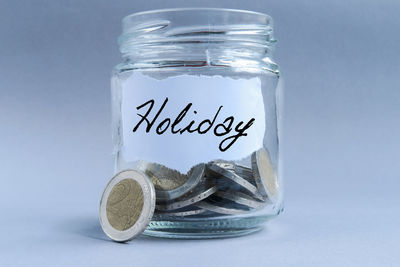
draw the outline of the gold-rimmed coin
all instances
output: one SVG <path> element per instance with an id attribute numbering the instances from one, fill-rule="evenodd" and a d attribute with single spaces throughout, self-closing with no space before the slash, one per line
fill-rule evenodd
<path id="1" fill-rule="evenodd" d="M 279 190 L 279 186 L 276 173 L 275 172 L 269 157 L 268 152 L 264 149 L 260 149 L 252 154 L 252 167 L 255 179 L 258 189 L 260 193 L 265 199 L 269 199 L 271 202 L 275 203 L 278 197 Z"/>
<path id="2" fill-rule="evenodd" d="M 103 193 L 100 203 L 100 222 L 103 230 L 109 238 L 115 241 L 120 242 L 128 241 L 138 236 L 145 230 L 153 215 L 155 207 L 155 190 L 153 185 L 149 178 L 144 173 L 134 170 L 126 170 L 117 174 L 110 180 Z"/>
<path id="3" fill-rule="evenodd" d="M 154 163 L 147 163 L 144 168 L 144 172 L 148 175 L 150 179 L 153 183 L 156 191 L 157 201 L 170 201 L 174 199 L 178 198 L 185 194 L 194 188 L 200 182 L 204 175 L 205 165 L 201 164 L 194 166 L 187 174 L 183 174 L 175 170 L 169 168 L 160 164 Z"/>

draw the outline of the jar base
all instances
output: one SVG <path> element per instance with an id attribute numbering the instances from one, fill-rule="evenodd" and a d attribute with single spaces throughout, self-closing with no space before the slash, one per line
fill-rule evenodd
<path id="1" fill-rule="evenodd" d="M 145 230 L 144 235 L 152 237 L 162 238 L 181 239 L 209 239 L 226 238 L 237 237 L 254 233 L 260 231 L 263 227 L 256 227 L 256 228 L 237 230 L 208 231 L 182 232 L 159 230 Z"/>
<path id="2" fill-rule="evenodd" d="M 200 239 L 223 238 L 237 237 L 254 233 L 259 231 L 263 228 L 263 224 L 270 219 L 277 215 L 271 215 L 269 216 L 262 216 L 238 218 L 216 219 L 205 218 L 203 219 L 181 220 L 174 218 L 170 220 L 157 220 L 151 222 L 143 234 L 147 236 L 162 238 L 185 239 Z"/>

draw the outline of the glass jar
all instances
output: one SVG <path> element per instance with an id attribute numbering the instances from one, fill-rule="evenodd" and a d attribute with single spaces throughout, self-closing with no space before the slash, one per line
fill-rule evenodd
<path id="1" fill-rule="evenodd" d="M 152 220 L 145 233 L 152 236 L 180 238 L 206 238 L 236 236 L 258 231 L 264 222 L 274 217 L 282 211 L 282 184 L 278 169 L 278 66 L 272 59 L 272 51 L 275 43 L 271 18 L 264 14 L 240 10 L 191 8 L 159 10 L 133 14 L 123 19 L 123 32 L 119 40 L 123 61 L 114 69 L 112 81 L 112 102 L 113 136 L 115 160 L 115 172 L 127 169 L 134 169 L 145 173 L 153 183 L 156 190 L 156 209 Z"/>

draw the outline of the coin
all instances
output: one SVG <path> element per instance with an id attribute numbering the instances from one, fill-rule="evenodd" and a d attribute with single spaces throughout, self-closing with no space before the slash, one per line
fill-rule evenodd
<path id="1" fill-rule="evenodd" d="M 234 167 L 234 171 L 240 176 L 244 178 L 248 181 L 255 184 L 254 176 L 253 173 L 252 169 L 244 166 L 239 165 L 235 165 Z"/>
<path id="2" fill-rule="evenodd" d="M 255 197 L 261 199 L 262 199 L 262 197 L 259 193 L 257 187 L 251 183 L 234 172 L 230 170 L 227 168 L 222 167 L 218 164 L 212 163 L 208 165 L 209 169 L 224 177 L 229 179 L 243 188 L 249 192 Z"/>
<path id="3" fill-rule="evenodd" d="M 198 208 L 194 206 L 192 207 L 188 206 L 190 207 L 190 209 L 182 210 L 183 209 L 178 210 L 174 210 L 169 212 L 162 211 L 164 212 L 156 211 L 156 215 L 160 216 L 164 215 L 167 216 L 184 217 L 196 215 L 206 212 L 206 210 L 204 209 Z"/>
<path id="4" fill-rule="evenodd" d="M 218 186 L 211 184 L 206 183 L 208 182 L 204 182 L 199 185 L 199 186 L 189 193 L 181 198 L 180 200 L 176 200 L 173 202 L 155 205 L 157 210 L 166 211 L 174 210 L 182 208 L 191 205 L 204 199 L 210 196 L 218 190 Z"/>
<path id="5" fill-rule="evenodd" d="M 219 191 L 214 194 L 214 195 L 223 199 L 226 199 L 236 203 L 239 204 L 246 206 L 253 209 L 258 209 L 266 205 L 265 204 L 265 203 L 258 201 L 251 197 L 243 193 L 239 192 L 229 192 Z"/>
<path id="6" fill-rule="evenodd" d="M 253 173 L 252 169 L 247 167 L 229 162 L 218 160 L 220 161 L 213 161 L 212 164 L 215 164 L 221 167 L 230 171 L 235 172 L 235 173 L 254 185 L 255 185 L 254 176 L 253 178 Z"/>
<path id="7" fill-rule="evenodd" d="M 125 170 L 115 175 L 107 185 L 103 193 L 100 203 L 100 223 L 103 230 L 110 239 L 119 242 L 126 242 L 138 236 L 145 230 L 151 219 L 154 213 L 156 196 L 154 187 L 151 181 L 144 173 L 134 170 Z"/>
<path id="8" fill-rule="evenodd" d="M 145 167 L 145 173 L 149 176 L 155 187 L 156 191 L 157 201 L 167 201 L 178 198 L 185 194 L 196 186 L 201 180 L 204 175 L 205 165 L 201 164 L 195 166 L 189 171 L 187 175 L 181 173 L 177 171 L 156 163 L 148 163 Z"/>
<path id="9" fill-rule="evenodd" d="M 228 208 L 221 205 L 221 206 L 216 203 L 212 203 L 207 201 L 202 201 L 197 203 L 196 202 L 195 206 L 203 209 L 217 213 L 223 214 L 230 215 L 242 214 L 248 212 L 247 210 L 232 208 Z"/>
<path id="10" fill-rule="evenodd" d="M 252 154 L 252 167 L 254 175 L 255 180 L 260 193 L 264 198 L 264 199 L 268 198 L 272 202 L 276 202 L 277 198 L 278 198 L 279 186 L 276 175 L 267 152 L 265 149 L 260 149 Z"/>

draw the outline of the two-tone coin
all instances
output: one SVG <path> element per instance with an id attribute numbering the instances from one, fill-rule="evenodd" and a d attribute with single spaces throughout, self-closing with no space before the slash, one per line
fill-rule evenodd
<path id="1" fill-rule="evenodd" d="M 252 154 L 252 167 L 254 175 L 255 180 L 259 191 L 261 195 L 262 195 L 264 199 L 268 199 L 272 202 L 275 203 L 278 197 L 279 190 L 279 186 L 276 174 L 272 166 L 269 155 L 265 149 L 260 149 Z"/>
<path id="2" fill-rule="evenodd" d="M 155 207 L 156 197 L 154 186 L 148 177 L 144 173 L 134 170 L 126 170 L 117 174 L 110 180 L 103 193 L 100 203 L 100 222 L 103 230 L 109 238 L 115 241 L 120 242 L 128 241 L 138 236 L 145 230 L 153 215 Z"/>
<path id="3" fill-rule="evenodd" d="M 253 178 L 253 173 L 252 169 L 245 166 L 240 165 L 225 161 L 219 160 L 218 161 L 214 161 L 209 164 L 215 164 L 225 169 L 235 173 L 246 180 L 254 185 L 255 185 L 254 176 Z"/>
<path id="4" fill-rule="evenodd" d="M 195 166 L 186 174 L 182 174 L 177 171 L 156 163 L 150 163 L 146 164 L 144 172 L 148 175 L 153 183 L 156 190 L 157 201 L 169 201 L 180 197 L 188 192 L 194 188 L 200 182 L 204 175 L 205 168 L 205 164 L 200 164 Z"/>
<path id="5" fill-rule="evenodd" d="M 241 192 L 235 191 L 228 191 L 226 192 L 222 191 L 218 191 L 213 195 L 223 199 L 225 199 L 233 202 L 247 207 L 251 209 L 259 209 L 265 206 L 267 204 L 264 202 L 262 202 L 255 199 Z"/>
<path id="6" fill-rule="evenodd" d="M 229 208 L 222 204 L 219 204 L 219 203 L 206 200 L 204 201 L 202 201 L 195 204 L 196 207 L 200 208 L 213 212 L 226 215 L 233 215 L 242 214 L 248 212 L 248 210 L 233 208 L 229 207 Z"/>
<path id="7" fill-rule="evenodd" d="M 253 184 L 255 184 L 255 182 L 254 178 L 253 171 L 252 169 L 244 166 L 239 165 L 235 165 L 234 168 L 234 172 L 248 181 Z"/>
<path id="8" fill-rule="evenodd" d="M 209 165 L 208 163 L 208 168 L 219 175 L 224 177 L 239 185 L 244 189 L 249 192 L 255 197 L 261 199 L 262 199 L 262 197 L 259 193 L 257 187 L 253 184 L 240 176 L 233 171 L 226 167 L 222 165 L 215 163 L 210 163 Z"/>
<path id="9" fill-rule="evenodd" d="M 200 201 L 207 198 L 213 194 L 218 190 L 217 186 L 206 181 L 201 182 L 197 187 L 180 198 L 173 201 L 159 204 L 156 205 L 156 209 L 162 211 L 169 211 L 178 209 L 191 205 Z"/>
<path id="10" fill-rule="evenodd" d="M 185 217 L 197 215 L 206 212 L 206 210 L 193 206 L 188 206 L 188 208 L 187 209 L 183 209 L 168 211 L 158 211 L 158 209 L 155 213 L 155 216 L 168 216 L 181 217 Z"/>

